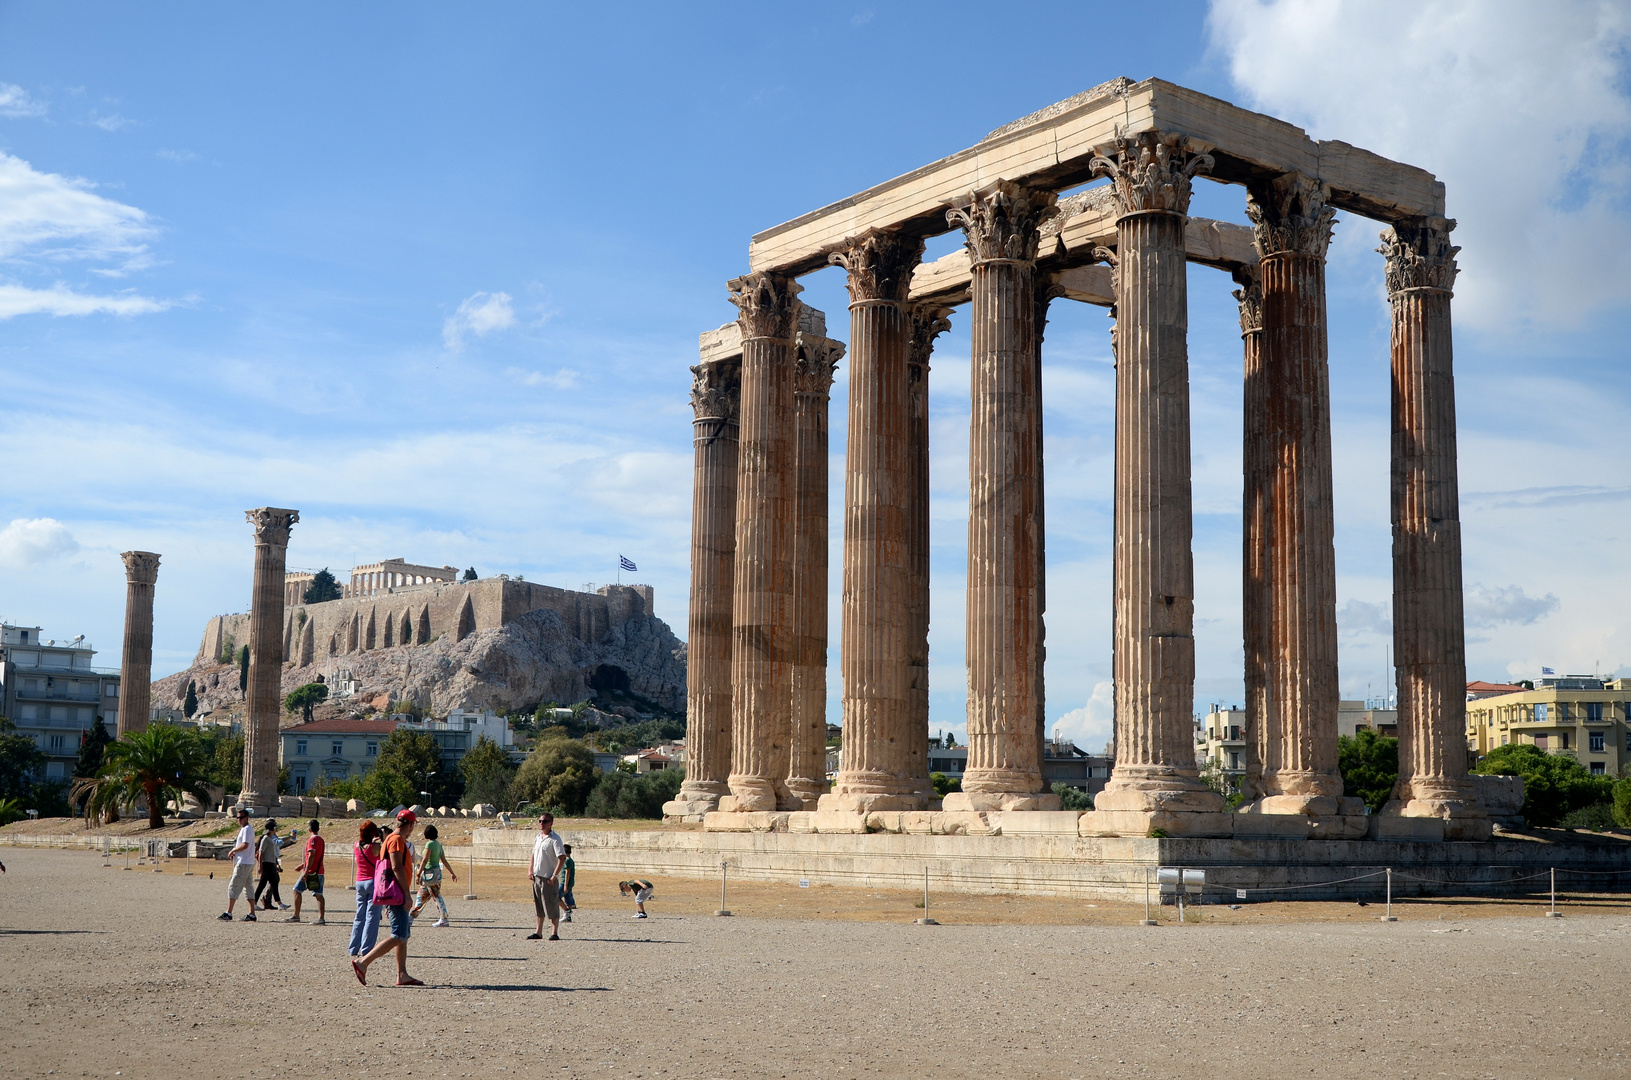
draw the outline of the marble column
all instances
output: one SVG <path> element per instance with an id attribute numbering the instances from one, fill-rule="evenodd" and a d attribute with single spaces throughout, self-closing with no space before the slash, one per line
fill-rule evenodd
<path id="1" fill-rule="evenodd" d="M 930 436 L 928 379 L 934 339 L 950 328 L 950 307 L 931 304 L 912 304 L 906 309 L 909 324 L 908 365 L 908 407 L 907 450 L 908 462 L 906 508 L 908 582 L 910 696 L 907 722 L 913 743 L 913 752 L 927 760 L 929 733 L 929 657 L 928 634 L 930 622 Z M 925 802 L 940 798 L 927 782 L 921 792 Z"/>
<path id="2" fill-rule="evenodd" d="M 927 755 L 916 756 L 911 727 L 911 568 L 908 551 L 910 398 L 908 360 L 911 328 L 905 306 L 912 272 L 921 259 L 924 241 L 890 231 L 867 231 L 830 257 L 846 268 L 851 317 L 842 603 L 842 745 L 840 769 L 831 793 L 820 801 L 823 809 L 858 811 L 919 809 L 927 805 Z"/>
<path id="3" fill-rule="evenodd" d="M 1385 812 L 1444 818 L 1446 838 L 1476 839 L 1489 837 L 1492 826 L 1468 783 L 1465 726 L 1465 649 L 1451 320 L 1451 302 L 1458 249 L 1450 244 L 1451 219 L 1435 218 L 1401 221 L 1382 234 L 1392 319 L 1392 498 L 1394 593 L 1394 646 L 1398 688 L 1400 782 Z"/>
<path id="4" fill-rule="evenodd" d="M 961 790 L 946 796 L 946 810 L 1018 810 L 1058 808 L 1058 797 L 1045 793 L 1041 774 L 1038 720 L 1040 700 L 1042 500 L 1040 469 L 1040 402 L 1037 365 L 1035 268 L 1039 226 L 1055 213 L 1055 195 L 1001 180 L 967 197 L 948 213 L 948 221 L 962 227 L 971 261 L 971 359 L 970 504 L 966 634 L 968 681 L 968 759 Z"/>
<path id="5" fill-rule="evenodd" d="M 1335 212 L 1326 185 L 1295 172 L 1249 186 L 1247 213 L 1254 226 L 1261 297 L 1261 321 L 1258 363 L 1259 446 L 1252 451 L 1269 521 L 1249 559 L 1263 570 L 1261 599 L 1266 599 L 1268 640 L 1262 650 L 1262 797 L 1252 808 L 1267 813 L 1364 815 L 1363 802 L 1343 799 L 1343 782 L 1337 767 L 1338 667 L 1331 432 L 1324 266 Z"/>
<path id="6" fill-rule="evenodd" d="M 790 277 L 756 272 L 730 282 L 731 300 L 738 308 L 743 345 L 741 383 L 733 610 L 731 774 L 728 779 L 729 794 L 720 798 L 719 811 L 742 812 L 802 809 L 802 804 L 787 788 L 791 726 L 791 686 L 789 662 L 793 645 L 792 594 L 794 470 L 794 334 L 802 288 Z"/>
<path id="7" fill-rule="evenodd" d="M 145 730 L 150 714 L 154 591 L 160 556 L 152 552 L 130 551 L 121 554 L 126 569 L 127 592 L 117 724 L 117 735 Z"/>
<path id="8" fill-rule="evenodd" d="M 807 810 L 815 810 L 818 798 L 829 789 L 826 777 L 826 737 L 828 605 L 829 402 L 834 373 L 845 348 L 842 343 L 801 331 L 795 335 L 795 450 L 794 563 L 793 567 L 794 645 L 792 664 L 792 728 L 788 788 Z"/>
<path id="9" fill-rule="evenodd" d="M 279 723 L 282 710 L 281 677 L 283 662 L 284 582 L 286 571 L 286 557 L 291 527 L 299 520 L 297 510 L 265 507 L 246 511 L 246 519 L 254 525 L 255 549 L 249 637 L 250 659 L 247 688 L 243 790 L 238 802 L 264 812 L 276 804 L 279 795 L 277 786 Z"/>
<path id="10" fill-rule="evenodd" d="M 1209 155 L 1191 152 L 1182 136 L 1152 131 L 1120 140 L 1094 160 L 1095 173 L 1110 176 L 1121 215 L 1117 222 L 1117 343 L 1113 662 L 1117 760 L 1107 788 L 1095 799 L 1096 815 L 1087 828 L 1141 834 L 1158 827 L 1170 835 L 1226 834 L 1232 829 L 1221 798 L 1199 781 L 1193 739 L 1194 676 L 1192 519 L 1185 227 L 1192 175 L 1212 164 Z"/>
<path id="11" fill-rule="evenodd" d="M 1237 269 L 1233 278 L 1242 287 L 1233 293 L 1238 303 L 1244 362 L 1243 455 L 1243 559 L 1242 604 L 1246 748 L 1240 792 L 1249 804 L 1263 797 L 1262 772 L 1269 736 L 1266 726 L 1268 712 L 1266 672 L 1271 635 L 1270 598 L 1268 587 L 1267 551 L 1272 541 L 1272 489 L 1265 431 L 1266 388 L 1261 362 L 1262 318 L 1262 289 L 1256 264 Z"/>
<path id="12" fill-rule="evenodd" d="M 735 357 L 691 367 L 694 378 L 691 394 L 694 417 L 693 506 L 687 664 L 687 772 L 677 797 L 663 807 L 665 818 L 700 820 L 700 816 L 717 808 L 720 797 L 728 793 L 727 781 L 731 767 L 732 705 L 731 672 L 733 641 L 732 633 L 741 361 Z"/>

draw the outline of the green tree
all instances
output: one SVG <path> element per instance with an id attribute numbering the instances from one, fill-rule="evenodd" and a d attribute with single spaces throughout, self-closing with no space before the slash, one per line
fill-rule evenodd
<path id="1" fill-rule="evenodd" d="M 189 793 L 207 805 L 211 797 L 206 785 L 209 759 L 202 741 L 192 732 L 171 725 L 155 724 L 142 731 L 128 732 L 108 747 L 97 777 L 81 777 L 74 781 L 72 798 L 77 804 L 83 795 L 87 823 L 99 820 L 112 807 L 132 808 L 140 798 L 146 800 L 149 828 L 162 827 L 164 801 Z"/>
<path id="2" fill-rule="evenodd" d="M 466 582 L 477 580 L 477 574 L 473 567 L 471 567 L 465 570 L 460 580 Z"/>
<path id="3" fill-rule="evenodd" d="M 302 685 L 285 697 L 284 706 L 287 711 L 292 712 L 301 711 L 305 723 L 312 722 L 314 707 L 326 700 L 329 694 L 329 687 L 324 683 L 314 682 Z"/>
<path id="4" fill-rule="evenodd" d="M 189 719 L 193 718 L 198 711 L 199 703 L 196 691 L 196 683 L 192 680 L 188 681 L 183 706 L 184 716 Z"/>
<path id="5" fill-rule="evenodd" d="M 932 772 L 930 778 L 933 787 L 939 797 L 943 798 L 949 793 L 961 790 L 961 778 L 952 778 L 940 772 Z"/>
<path id="6" fill-rule="evenodd" d="M 1530 744 L 1513 744 L 1494 748 L 1478 765 L 1475 773 L 1522 776 L 1525 783 L 1525 799 L 1522 812 L 1527 824 L 1544 827 L 1562 826 L 1570 813 L 1612 800 L 1614 781 L 1606 776 L 1594 776 L 1572 756 L 1565 754 L 1550 754 Z"/>
<path id="7" fill-rule="evenodd" d="M 326 566 L 325 567 L 314 574 L 311 582 L 302 597 L 304 604 L 315 604 L 340 599 L 342 595 L 342 590 L 335 577 Z"/>
<path id="8" fill-rule="evenodd" d="M 512 788 L 512 796 L 517 805 L 537 804 L 561 815 L 575 815 L 582 811 L 587 800 L 602 775 L 596 767 L 593 752 L 580 741 L 556 737 L 540 739 L 518 770 Z"/>
<path id="9" fill-rule="evenodd" d="M 241 693 L 246 693 L 250 658 L 248 645 L 243 645 L 239 653 L 239 688 Z"/>
<path id="10" fill-rule="evenodd" d="M 21 799 L 14 797 L 0 798 L 0 826 L 19 820 L 27 815 Z"/>
<path id="11" fill-rule="evenodd" d="M 209 754 L 209 764 L 207 770 L 207 782 L 221 788 L 225 799 L 235 798 L 241 791 L 245 752 L 245 738 L 243 734 L 224 735 L 217 729 L 208 729 L 202 733 L 202 740 Z"/>
<path id="12" fill-rule="evenodd" d="M 1075 811 L 1079 810 L 1084 811 L 1093 809 L 1093 798 L 1089 793 L 1060 782 L 1052 785 L 1051 789 L 1052 793 L 1060 797 L 1062 802 L 1062 809 Z"/>
<path id="13" fill-rule="evenodd" d="M 617 771 L 602 775 L 587 799 L 583 812 L 587 817 L 617 819 L 661 819 L 663 804 L 676 797 L 684 777 L 683 770 L 666 769 L 635 776 Z"/>
<path id="14" fill-rule="evenodd" d="M 383 772 L 392 774 L 410 784 L 411 792 L 406 799 L 397 800 L 410 804 L 421 800 L 420 792 L 428 792 L 429 805 L 457 805 L 463 791 L 463 779 L 455 769 L 443 769 L 440 746 L 429 732 L 398 728 L 381 743 L 378 759 L 370 773 Z M 403 789 L 382 779 L 376 782 L 376 791 L 368 797 L 372 806 L 393 806 L 396 802 L 373 801 L 387 790 L 400 794 Z"/>
<path id="15" fill-rule="evenodd" d="M 31 737 L 16 734 L 15 724 L 7 718 L 0 717 L 0 798 L 16 798 L 26 803 L 31 802 L 33 777 L 46 763 L 46 758 Z"/>
<path id="16" fill-rule="evenodd" d="M 100 768 L 106 748 L 114 739 L 99 716 L 83 737 L 79 749 L 74 771 L 76 777 L 88 777 L 95 776 Z"/>
<path id="17" fill-rule="evenodd" d="M 1338 741 L 1338 765 L 1344 784 L 1344 796 L 1362 798 L 1372 813 L 1378 812 L 1390 798 L 1398 777 L 1398 739 L 1379 735 L 1372 728 L 1360 728 L 1354 736 L 1341 736 Z"/>
<path id="18" fill-rule="evenodd" d="M 511 809 L 510 790 L 516 769 L 510 762 L 507 751 L 485 735 L 481 735 L 475 746 L 469 749 L 458 765 L 465 782 L 464 804 L 468 809 L 479 803 L 489 803 L 506 810 Z"/>

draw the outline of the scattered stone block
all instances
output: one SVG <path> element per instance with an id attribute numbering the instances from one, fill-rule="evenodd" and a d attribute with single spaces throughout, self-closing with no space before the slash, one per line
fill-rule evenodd
<path id="1" fill-rule="evenodd" d="M 354 798 L 347 801 L 345 805 L 347 813 L 351 815 L 366 815 L 370 809 L 364 800 Z"/>

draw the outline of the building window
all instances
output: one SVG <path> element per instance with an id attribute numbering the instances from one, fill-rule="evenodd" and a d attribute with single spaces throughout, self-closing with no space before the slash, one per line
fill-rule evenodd
<path id="1" fill-rule="evenodd" d="M 117 698 L 119 693 L 118 683 L 110 683 L 105 685 L 104 696 L 110 698 Z"/>
<path id="2" fill-rule="evenodd" d="M 343 756 L 343 742 L 340 740 L 333 740 L 331 743 L 331 751 L 334 756 Z"/>
<path id="3" fill-rule="evenodd" d="M 1604 762 L 1598 761 L 1594 761 L 1590 763 L 1590 773 L 1593 775 L 1604 775 L 1606 771 Z"/>
<path id="4" fill-rule="evenodd" d="M 373 757 L 377 756 L 379 747 L 377 742 L 368 742 L 366 745 L 366 756 Z"/>
<path id="5" fill-rule="evenodd" d="M 1600 753 L 1605 751 L 1605 737 L 1603 733 L 1599 732 L 1593 732 L 1588 735 L 1589 747 L 1589 751 Z"/>
<path id="6" fill-rule="evenodd" d="M 293 776 L 294 785 L 297 793 L 302 794 L 306 791 L 307 783 L 307 776 L 303 773 Z"/>
<path id="7" fill-rule="evenodd" d="M 1558 717 L 1561 722 L 1568 722 L 1571 718 L 1571 708 L 1569 702 L 1559 702 Z"/>
<path id="8" fill-rule="evenodd" d="M 48 748 L 54 752 L 60 752 L 64 750 L 65 746 L 65 736 L 61 734 L 53 734 L 48 736 Z"/>
<path id="9" fill-rule="evenodd" d="M 1241 738 L 1241 730 L 1239 725 L 1231 725 L 1229 729 L 1230 731 L 1230 739 L 1233 741 L 1239 741 Z"/>
<path id="10" fill-rule="evenodd" d="M 1538 749 L 1547 750 L 1549 743 L 1549 736 L 1545 733 L 1539 733 L 1534 736 L 1534 744 Z"/>
<path id="11" fill-rule="evenodd" d="M 1570 732 L 1564 731 L 1559 733 L 1560 741 L 1560 748 L 1565 751 L 1571 748 Z"/>
<path id="12" fill-rule="evenodd" d="M 1546 722 L 1548 719 L 1548 705 L 1545 703 L 1536 703 L 1534 707 L 1533 717 L 1535 722 Z"/>
<path id="13" fill-rule="evenodd" d="M 1230 760 L 1230 769 L 1237 770 L 1240 768 L 1240 756 L 1238 752 L 1231 752 L 1229 756 Z"/>
<path id="14" fill-rule="evenodd" d="M 296 756 L 304 756 L 308 754 L 308 743 L 304 740 L 297 740 L 295 750 Z"/>
<path id="15" fill-rule="evenodd" d="M 1585 707 L 1586 714 L 1584 719 L 1588 722 L 1601 722 L 1603 719 L 1603 703 L 1599 702 L 1586 702 Z"/>

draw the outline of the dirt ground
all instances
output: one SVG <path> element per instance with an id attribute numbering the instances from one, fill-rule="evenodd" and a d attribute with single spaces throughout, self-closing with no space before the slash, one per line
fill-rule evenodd
<path id="1" fill-rule="evenodd" d="M 732 918 L 714 918 L 718 883 L 660 879 L 649 920 L 635 922 L 608 875 L 583 875 L 578 916 L 557 942 L 525 941 L 533 920 L 516 872 L 477 869 L 477 902 L 449 882 L 453 927 L 415 926 L 409 969 L 430 987 L 397 990 L 384 963 L 359 987 L 344 957 L 352 899 L 339 872 L 330 877 L 335 906 L 329 926 L 285 924 L 268 912 L 255 924 L 216 921 L 225 899 L 219 864 L 124 871 L 89 852 L 0 848 L 0 1052 L 5 1076 L 165 1078 L 367 1074 L 424 1077 L 589 1076 L 652 1078 L 1106 1076 L 1621 1077 L 1631 1065 L 1631 1031 L 1620 1014 L 1631 947 L 1631 911 L 1623 901 L 1568 905 L 1564 919 L 1542 918 L 1533 904 L 1398 904 L 1394 924 L 1348 904 L 1203 906 L 1186 925 L 1135 926 L 1143 907 L 1003 898 L 930 898 L 940 926 L 916 926 L 912 895 L 864 890 L 732 885 Z"/>

